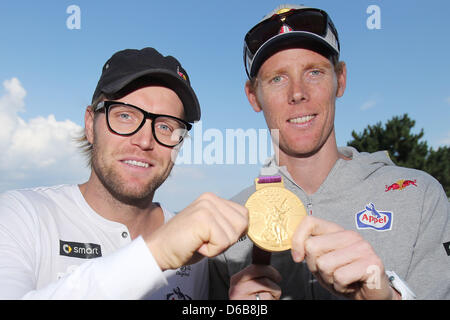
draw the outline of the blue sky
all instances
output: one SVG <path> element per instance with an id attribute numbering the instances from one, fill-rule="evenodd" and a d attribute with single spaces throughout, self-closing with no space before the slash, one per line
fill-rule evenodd
<path id="1" fill-rule="evenodd" d="M 244 34 L 267 13 L 283 2 L 266 0 L 238 1 L 193 0 L 151 1 L 134 0 L 122 1 L 91 0 L 45 1 L 3 0 L 0 4 L 0 38 L 2 42 L 0 53 L 0 122 L 0 146 L 5 151 L 0 159 L 0 190 L 64 183 L 81 183 L 87 179 L 89 172 L 70 138 L 74 131 L 83 126 L 84 109 L 89 104 L 104 62 L 116 51 L 126 48 L 156 47 L 163 54 L 176 56 L 187 70 L 202 107 L 202 133 L 226 133 L 227 129 L 257 130 L 266 128 L 262 113 L 254 113 L 246 99 L 243 89 L 246 78 L 243 66 L 242 47 Z M 301 3 L 324 9 L 330 14 L 339 32 L 341 43 L 341 59 L 347 62 L 348 80 L 346 93 L 337 103 L 336 129 L 338 144 L 345 145 L 351 138 L 352 129 L 360 133 L 368 125 L 386 121 L 394 116 L 406 113 L 416 121 L 415 131 L 425 129 L 424 139 L 434 148 L 450 144 L 450 96 L 449 23 L 450 1 L 384 0 L 309 0 Z M 209 165 L 204 161 L 200 164 L 180 164 L 155 197 L 173 211 L 180 210 L 203 192 L 211 191 L 228 198 L 250 184 L 257 175 L 259 164 L 237 164 Z M 371 15 L 365 11 L 371 5 L 378 5 L 381 13 L 381 29 L 368 29 L 366 22 Z M 65 11 L 71 4 L 80 7 L 80 29 L 67 29 L 66 21 L 71 15 Z M 204 148 L 210 143 L 198 131 L 197 139 Z"/>

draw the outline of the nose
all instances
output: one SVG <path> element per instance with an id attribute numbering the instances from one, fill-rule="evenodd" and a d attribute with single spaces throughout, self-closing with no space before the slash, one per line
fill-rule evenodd
<path id="1" fill-rule="evenodd" d="M 151 150 L 153 149 L 156 142 L 152 132 L 152 126 L 151 121 L 153 120 L 147 119 L 141 129 L 130 137 L 131 138 L 131 142 L 132 144 L 137 146 L 143 150 Z"/>
<path id="2" fill-rule="evenodd" d="M 308 100 L 307 87 L 307 86 L 301 77 L 292 77 L 290 83 L 289 82 L 288 93 L 288 103 L 291 105 L 295 105 Z"/>

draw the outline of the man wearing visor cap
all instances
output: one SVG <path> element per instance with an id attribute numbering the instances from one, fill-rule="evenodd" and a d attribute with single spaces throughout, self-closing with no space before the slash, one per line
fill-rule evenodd
<path id="1" fill-rule="evenodd" d="M 236 298 L 242 299 L 450 299 L 450 261 L 448 255 L 450 212 L 449 203 L 441 185 L 425 172 L 395 166 L 386 152 L 362 153 L 351 147 L 337 147 L 334 125 L 336 99 L 343 96 L 346 86 L 346 64 L 339 60 L 340 46 L 338 33 L 329 15 L 323 10 L 301 6 L 283 5 L 268 14 L 246 34 L 244 45 L 244 66 L 249 79 L 245 86 L 245 92 L 254 111 L 263 113 L 268 127 L 276 136 L 274 140 L 275 156 L 267 161 L 253 185 L 237 194 L 232 200 L 244 205 L 249 209 L 249 230 L 247 236 L 221 254 L 210 261 L 210 297 L 214 299 Z M 388 187 L 397 182 L 400 187 L 393 191 Z"/>

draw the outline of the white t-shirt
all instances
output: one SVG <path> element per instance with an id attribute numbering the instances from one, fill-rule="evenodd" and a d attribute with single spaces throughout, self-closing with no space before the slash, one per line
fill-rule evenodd
<path id="1" fill-rule="evenodd" d="M 208 273 L 207 258 L 196 264 L 162 272 L 142 238 L 130 239 L 130 233 L 125 225 L 104 218 L 96 213 L 86 202 L 77 185 L 62 185 L 58 186 L 10 191 L 0 194 L 0 299 L 185 299 L 208 299 Z M 175 215 L 162 208 L 166 222 Z"/>

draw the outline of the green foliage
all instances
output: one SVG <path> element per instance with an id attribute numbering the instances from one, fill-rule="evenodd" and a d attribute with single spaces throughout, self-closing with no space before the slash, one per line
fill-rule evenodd
<path id="1" fill-rule="evenodd" d="M 450 146 L 443 146 L 445 147 L 440 147 L 435 151 L 431 149 L 427 158 L 426 165 L 424 170 L 436 178 L 442 185 L 448 197 L 450 198 Z"/>
<path id="2" fill-rule="evenodd" d="M 433 148 L 428 148 L 426 141 L 420 141 L 424 134 L 423 128 L 418 134 L 412 134 L 411 129 L 415 126 L 415 121 L 409 118 L 406 113 L 401 117 L 394 117 L 386 123 L 384 128 L 380 122 L 374 125 L 370 125 L 360 134 L 352 131 L 353 140 L 349 141 L 347 144 L 362 152 L 373 152 L 381 150 L 388 151 L 392 161 L 400 166 L 418 169 L 427 172 L 436 178 L 443 186 L 448 197 L 450 197 L 450 147 L 446 146 L 433 150 Z"/>

